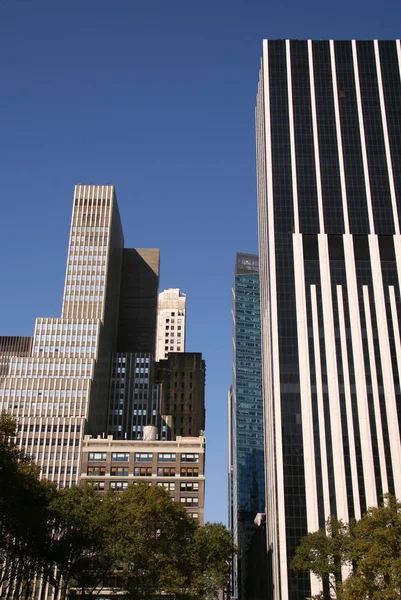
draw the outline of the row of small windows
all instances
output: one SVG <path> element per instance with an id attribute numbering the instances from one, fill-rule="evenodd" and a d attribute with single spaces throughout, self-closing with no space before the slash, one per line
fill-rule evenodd
<path id="1" fill-rule="evenodd" d="M 77 274 L 87 275 L 98 272 L 105 273 L 106 267 L 103 265 L 90 265 L 86 266 L 80 265 L 69 265 L 68 268 L 68 272 L 73 272 L 75 277 L 76 273 Z"/>
<path id="2" fill-rule="evenodd" d="M 181 462 L 192 462 L 199 463 L 199 453 L 183 453 L 179 455 Z M 88 452 L 88 461 L 106 461 L 107 457 L 107 452 Z M 145 453 L 135 452 L 134 456 L 135 462 L 151 462 L 153 459 L 153 453 Z M 176 462 L 176 453 L 158 453 L 157 458 L 158 462 Z M 128 462 L 130 457 L 130 453 L 111 453 L 111 461 L 114 462 L 118 461 L 121 462 Z"/>
<path id="3" fill-rule="evenodd" d="M 71 474 L 76 475 L 77 473 L 77 467 L 65 466 L 50 466 L 46 469 L 42 469 L 44 470 L 42 471 L 44 475 L 53 475 L 61 474 L 59 475 L 67 474 L 67 475 Z"/>
<path id="4" fill-rule="evenodd" d="M 25 445 L 30 446 L 32 445 L 37 446 L 80 446 L 80 438 L 69 438 L 71 439 L 65 438 L 29 438 L 25 441 L 24 439 Z"/>
<path id="5" fill-rule="evenodd" d="M 80 243 L 78 242 L 101 243 L 106 244 L 108 240 L 108 236 L 106 231 L 106 235 L 96 235 L 96 233 L 97 232 L 93 233 L 93 229 L 88 231 L 87 235 L 72 235 L 71 238 L 71 243 L 74 242 Z"/>
<path id="6" fill-rule="evenodd" d="M 76 266 L 83 269 L 85 265 L 92 266 L 90 263 L 105 264 L 107 261 L 107 256 L 99 256 L 99 254 L 95 255 L 76 255 L 70 254 L 68 260 L 68 264 Z M 73 264 L 77 262 L 77 265 Z"/>
<path id="7" fill-rule="evenodd" d="M 67 341 L 68 343 L 75 342 L 85 342 L 96 341 L 97 337 L 96 335 L 92 335 L 84 333 L 82 335 L 60 334 L 61 333 L 53 334 L 40 334 L 38 333 L 36 337 L 36 343 L 39 343 L 39 341 L 46 342 L 44 341 L 50 342 L 54 342 Z"/>
<path id="8" fill-rule="evenodd" d="M 5 397 L 9 396 L 13 397 L 14 396 L 26 396 L 31 397 L 40 396 L 48 397 L 46 396 L 54 397 L 71 397 L 75 398 L 86 397 L 88 393 L 87 390 L 27 390 L 1 389 L 0 387 L 0 397 L 5 396 Z"/>
<path id="9" fill-rule="evenodd" d="M 91 465 L 87 467 L 87 476 L 106 476 L 106 467 L 99 465 Z M 180 472 L 180 477 L 199 477 L 199 467 L 181 467 Z M 129 467 L 119 466 L 112 466 L 110 469 L 110 476 L 120 476 L 129 477 Z M 133 475 L 140 477 L 150 477 L 154 474 L 151 467 L 137 467 L 133 468 Z M 168 477 L 174 477 L 176 474 L 176 467 L 157 467 L 157 476 Z"/>
<path id="10" fill-rule="evenodd" d="M 18 428 L 18 432 L 47 432 L 75 432 L 79 433 L 81 430 L 81 425 L 48 425 L 32 424 L 28 426 L 28 424 L 23 425 L 19 423 Z"/>
<path id="11" fill-rule="evenodd" d="M 110 199 L 88 199 L 76 198 L 75 201 L 75 206 L 110 206 Z"/>
<path id="12" fill-rule="evenodd" d="M 0 410 L 15 410 L 20 409 L 19 413 L 15 412 L 15 416 L 23 416 L 27 417 L 31 412 L 35 412 L 35 416 L 45 416 L 52 417 L 56 416 L 56 412 L 60 417 L 65 417 L 65 411 L 80 413 L 76 416 L 85 416 L 86 407 L 86 403 L 74 405 L 75 404 L 48 404 L 22 403 L 0 402 Z"/>
<path id="13" fill-rule="evenodd" d="M 65 291 L 66 293 L 73 292 L 77 287 L 80 288 L 79 291 L 86 292 L 93 292 L 97 293 L 104 292 L 104 286 L 102 285 L 84 285 L 79 284 L 75 285 L 66 285 L 65 287 Z"/>
<path id="14" fill-rule="evenodd" d="M 90 372 L 92 367 L 90 363 L 89 364 L 81 363 L 73 363 L 69 364 L 60 362 L 55 364 L 50 362 L 48 363 L 33 364 L 31 363 L 13 363 L 9 366 L 11 371 L 24 371 L 25 374 L 29 374 L 33 372 L 40 371 L 73 371 Z"/>
<path id="15" fill-rule="evenodd" d="M 38 346 L 34 346 L 34 353 L 48 352 L 52 353 L 55 352 L 66 353 L 70 353 L 70 352 L 75 354 L 80 353 L 96 353 L 96 346 L 52 346 L 54 345 L 49 346 L 45 345 L 41 346 L 36 345 Z"/>
<path id="16" fill-rule="evenodd" d="M 65 460 L 77 462 L 79 458 L 79 452 L 56 452 L 50 451 L 52 452 L 46 452 L 30 453 L 31 458 L 35 460 L 42 460 L 47 461 L 50 457 L 50 460 Z M 43 471 L 46 469 L 43 467 Z"/>
<path id="17" fill-rule="evenodd" d="M 95 295 L 75 296 L 69 295 L 65 295 L 64 298 L 65 301 L 86 302 L 103 302 L 104 297 L 102 296 Z"/>
<path id="18" fill-rule="evenodd" d="M 95 252 L 99 255 L 100 254 L 107 255 L 107 247 L 99 246 L 86 246 L 70 244 L 69 249 L 69 254 L 71 258 L 82 259 L 86 258 L 85 255 L 76 254 L 82 251 L 89 252 Z"/>
<path id="19" fill-rule="evenodd" d="M 83 233 L 88 233 L 93 232 L 100 233 L 105 232 L 103 233 L 108 233 L 109 229 L 109 227 L 89 227 L 81 226 L 83 227 L 78 226 L 74 226 L 73 228 L 72 226 L 72 233 L 82 232 Z"/>
<path id="20" fill-rule="evenodd" d="M 104 283 L 105 277 L 104 275 L 96 275 L 84 274 L 82 275 L 68 275 L 67 278 L 67 282 L 78 282 L 86 284 L 90 284 L 91 282 L 95 282 Z"/>
<path id="21" fill-rule="evenodd" d="M 52 323 L 42 323 L 38 322 L 36 327 L 36 331 L 38 334 L 42 330 L 50 329 L 52 331 L 62 332 L 71 331 L 81 330 L 86 331 L 97 331 L 97 323 L 70 323 L 66 324 L 56 323 L 58 324 Z"/>

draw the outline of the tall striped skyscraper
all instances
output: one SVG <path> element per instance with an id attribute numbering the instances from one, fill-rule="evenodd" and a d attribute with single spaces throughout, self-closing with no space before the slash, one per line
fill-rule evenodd
<path id="1" fill-rule="evenodd" d="M 268 547 L 272 571 L 274 600 L 299 600 L 317 593 L 321 584 L 313 578 L 292 575 L 289 563 L 302 536 L 323 526 L 330 513 L 342 519 L 359 518 L 368 507 L 376 505 L 388 490 L 401 498 L 401 348 L 400 337 L 401 309 L 401 229 L 401 50 L 400 41 L 322 41 L 264 40 L 256 109 L 263 378 L 265 413 L 266 481 Z"/>

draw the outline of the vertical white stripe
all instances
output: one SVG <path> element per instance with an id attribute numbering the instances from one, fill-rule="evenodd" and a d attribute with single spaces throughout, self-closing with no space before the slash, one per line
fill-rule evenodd
<path id="1" fill-rule="evenodd" d="M 347 499 L 343 441 L 339 392 L 334 322 L 331 286 L 330 268 L 328 248 L 328 239 L 326 234 L 318 234 L 322 301 L 327 377 L 333 457 L 333 463 L 337 512 L 337 517 L 348 521 L 348 506 Z"/>
<path id="2" fill-rule="evenodd" d="M 369 242 L 371 261 L 372 275 L 379 343 L 381 360 L 384 392 L 387 417 L 391 455 L 393 470 L 395 493 L 397 497 L 401 497 L 401 450 L 395 394 L 391 357 L 387 324 L 386 309 L 383 287 L 381 267 L 378 240 L 377 235 L 369 235 Z"/>
<path id="3" fill-rule="evenodd" d="M 399 380 L 401 383 L 401 346 L 399 332 L 399 323 L 396 305 L 396 299 L 394 286 L 389 286 L 390 303 L 391 309 L 392 318 L 394 334 L 395 348 L 396 348 L 397 366 Z"/>
<path id="4" fill-rule="evenodd" d="M 397 271 L 399 287 L 401 290 L 401 235 L 396 235 L 398 236 L 393 236 L 393 237 L 395 252 Z"/>
<path id="5" fill-rule="evenodd" d="M 317 117 L 316 106 L 315 89 L 314 76 L 313 55 L 312 40 L 307 40 L 308 48 L 309 70 L 310 87 L 311 101 L 312 121 L 314 148 L 315 164 L 316 180 L 319 220 L 319 233 L 325 233 L 324 218 L 321 177 L 320 162 L 320 157 L 318 137 Z"/>
<path id="6" fill-rule="evenodd" d="M 388 175 L 392 208 L 395 230 L 396 235 L 400 234 L 399 219 L 397 207 L 395 187 L 394 182 L 394 178 L 390 148 L 386 113 L 382 79 L 379 49 L 378 40 L 374 40 L 374 45 L 376 66 L 378 83 L 378 87 L 383 130 L 385 149 Z"/>
<path id="7" fill-rule="evenodd" d="M 356 95 L 357 103 L 359 127 L 360 134 L 363 165 L 365 189 L 367 204 L 369 224 L 369 233 L 375 233 L 370 184 L 369 173 L 364 125 L 360 85 L 356 41 L 352 39 L 352 50 L 354 70 Z"/>
<path id="8" fill-rule="evenodd" d="M 349 371 L 345 321 L 344 314 L 344 304 L 341 284 L 337 286 L 337 298 L 339 314 L 340 337 L 341 345 L 342 362 L 344 383 L 344 391 L 346 408 L 350 458 L 351 478 L 352 484 L 353 496 L 355 519 L 361 519 L 360 497 L 357 468 L 354 427 L 353 422 L 351 391 Z"/>
<path id="9" fill-rule="evenodd" d="M 367 506 L 375 506 L 377 502 L 376 486 L 374 475 L 374 465 L 372 448 L 371 443 L 371 434 L 368 405 L 366 385 L 366 378 L 364 360 L 360 315 L 353 243 L 353 236 L 349 235 L 343 235 L 348 298 L 349 314 L 353 355 L 355 382 L 358 412 L 358 418 L 361 446 L 364 479 L 366 500 Z"/>
<path id="10" fill-rule="evenodd" d="M 324 408 L 324 402 L 322 377 L 320 343 L 317 299 L 316 286 L 312 284 L 311 289 L 311 302 L 312 312 L 313 334 L 314 348 L 315 366 L 316 380 L 317 402 L 318 411 L 319 433 L 321 459 L 324 514 L 325 522 L 331 514 L 330 505 L 329 480 L 328 476 L 327 453 Z"/>
<path id="11" fill-rule="evenodd" d="M 379 394 L 377 376 L 376 363 L 374 347 L 374 340 L 369 298 L 369 294 L 368 285 L 363 285 L 363 296 L 366 324 L 370 367 L 372 384 L 372 389 L 374 409 L 379 457 L 380 470 L 383 493 L 388 493 L 388 485 L 386 463 L 381 415 Z"/>
<path id="12" fill-rule="evenodd" d="M 295 142 L 294 119 L 293 110 L 292 87 L 291 58 L 290 40 L 286 40 L 286 55 L 287 77 L 288 102 L 289 124 L 290 141 L 291 163 L 293 199 L 294 221 L 294 229 L 295 233 L 299 233 L 299 217 L 298 204 L 297 181 L 296 158 Z"/>
<path id="13" fill-rule="evenodd" d="M 338 151 L 339 166 L 341 186 L 342 199 L 345 233 L 349 233 L 349 224 L 347 202 L 347 196 L 345 178 L 344 162 L 343 155 L 342 140 L 339 109 L 337 84 L 336 69 L 335 57 L 334 40 L 329 41 L 330 46 L 331 66 L 332 73 L 333 95 L 335 114 L 336 128 Z"/>
<path id="14" fill-rule="evenodd" d="M 319 526 L 317 499 L 315 455 L 314 446 L 313 419 L 311 393 L 307 314 L 304 271 L 302 234 L 293 234 L 293 242 L 295 285 L 297 324 L 298 352 L 299 357 L 301 410 L 302 414 L 302 427 L 304 462 L 307 526 L 309 532 L 318 530 Z"/>

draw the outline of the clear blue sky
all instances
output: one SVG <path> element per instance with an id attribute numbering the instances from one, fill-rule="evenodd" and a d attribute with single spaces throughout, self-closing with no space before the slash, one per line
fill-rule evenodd
<path id="1" fill-rule="evenodd" d="M 206 519 L 227 522 L 227 393 L 231 377 L 231 287 L 236 251 L 257 252 L 254 110 L 262 38 L 392 38 L 400 36 L 401 10 L 400 0 L 336 0 L 284 0 L 273 2 L 258 0 L 0 0 L 0 335 L 31 334 L 36 316 L 59 316 L 74 183 L 115 184 L 128 247 L 159 247 L 161 251 L 161 287 L 180 287 L 188 297 L 187 350 L 203 352 L 207 365 L 207 480 Z"/>

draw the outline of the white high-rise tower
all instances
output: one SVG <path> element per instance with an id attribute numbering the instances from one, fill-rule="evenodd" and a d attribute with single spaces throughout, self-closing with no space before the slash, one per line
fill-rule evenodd
<path id="1" fill-rule="evenodd" d="M 156 361 L 162 360 L 166 358 L 169 352 L 185 352 L 185 346 L 186 305 L 186 295 L 177 288 L 171 288 L 159 293 L 158 303 L 157 333 L 156 346 Z"/>

